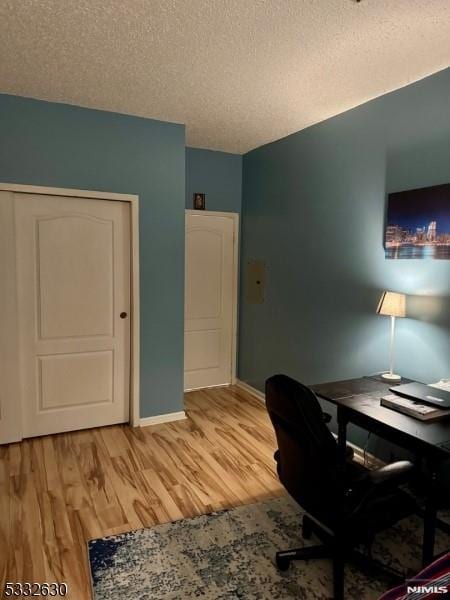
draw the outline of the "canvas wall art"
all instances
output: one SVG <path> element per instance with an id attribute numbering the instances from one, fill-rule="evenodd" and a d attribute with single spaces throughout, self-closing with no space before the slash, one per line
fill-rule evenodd
<path id="1" fill-rule="evenodd" d="M 390 259 L 450 259 L 450 183 L 430 187 L 398 192 L 389 194 L 385 234 L 385 258 Z"/>

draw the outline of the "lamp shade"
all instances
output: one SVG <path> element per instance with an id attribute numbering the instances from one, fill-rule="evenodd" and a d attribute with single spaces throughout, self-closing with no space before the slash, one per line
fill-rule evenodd
<path id="1" fill-rule="evenodd" d="M 376 313 L 383 315 L 399 317 L 405 317 L 405 296 L 404 294 L 387 291 L 384 291 L 380 299 L 377 309 Z"/>

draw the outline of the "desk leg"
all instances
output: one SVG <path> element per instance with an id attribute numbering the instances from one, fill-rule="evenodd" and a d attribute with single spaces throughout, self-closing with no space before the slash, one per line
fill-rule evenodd
<path id="1" fill-rule="evenodd" d="M 422 561 L 424 567 L 432 561 L 434 554 L 435 533 L 437 516 L 437 509 L 436 486 L 437 475 L 436 472 L 430 464 L 430 474 L 429 489 L 426 501 L 424 517 L 424 529 L 423 544 Z"/>
<path id="2" fill-rule="evenodd" d="M 346 443 L 347 435 L 346 437 L 347 424 L 347 420 L 344 415 L 342 411 L 339 406 L 337 410 L 338 432 L 338 446 L 339 460 L 341 465 L 345 465 L 346 459 Z"/>

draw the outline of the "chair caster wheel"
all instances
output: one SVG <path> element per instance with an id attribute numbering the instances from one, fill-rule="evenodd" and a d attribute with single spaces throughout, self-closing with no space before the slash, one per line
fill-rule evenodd
<path id="1" fill-rule="evenodd" d="M 290 561 L 289 559 L 284 557 L 279 557 L 277 554 L 276 558 L 276 562 L 277 568 L 281 571 L 286 571 L 288 570 L 290 565 Z"/>

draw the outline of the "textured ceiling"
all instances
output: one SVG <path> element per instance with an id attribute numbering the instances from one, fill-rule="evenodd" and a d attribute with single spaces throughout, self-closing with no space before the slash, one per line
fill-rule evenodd
<path id="1" fill-rule="evenodd" d="M 8 93 L 149 117 L 186 124 L 188 145 L 241 153 L 310 125 L 444 68 L 450 64 L 450 0 L 313 0 L 0 0 L 0 91 Z"/>

